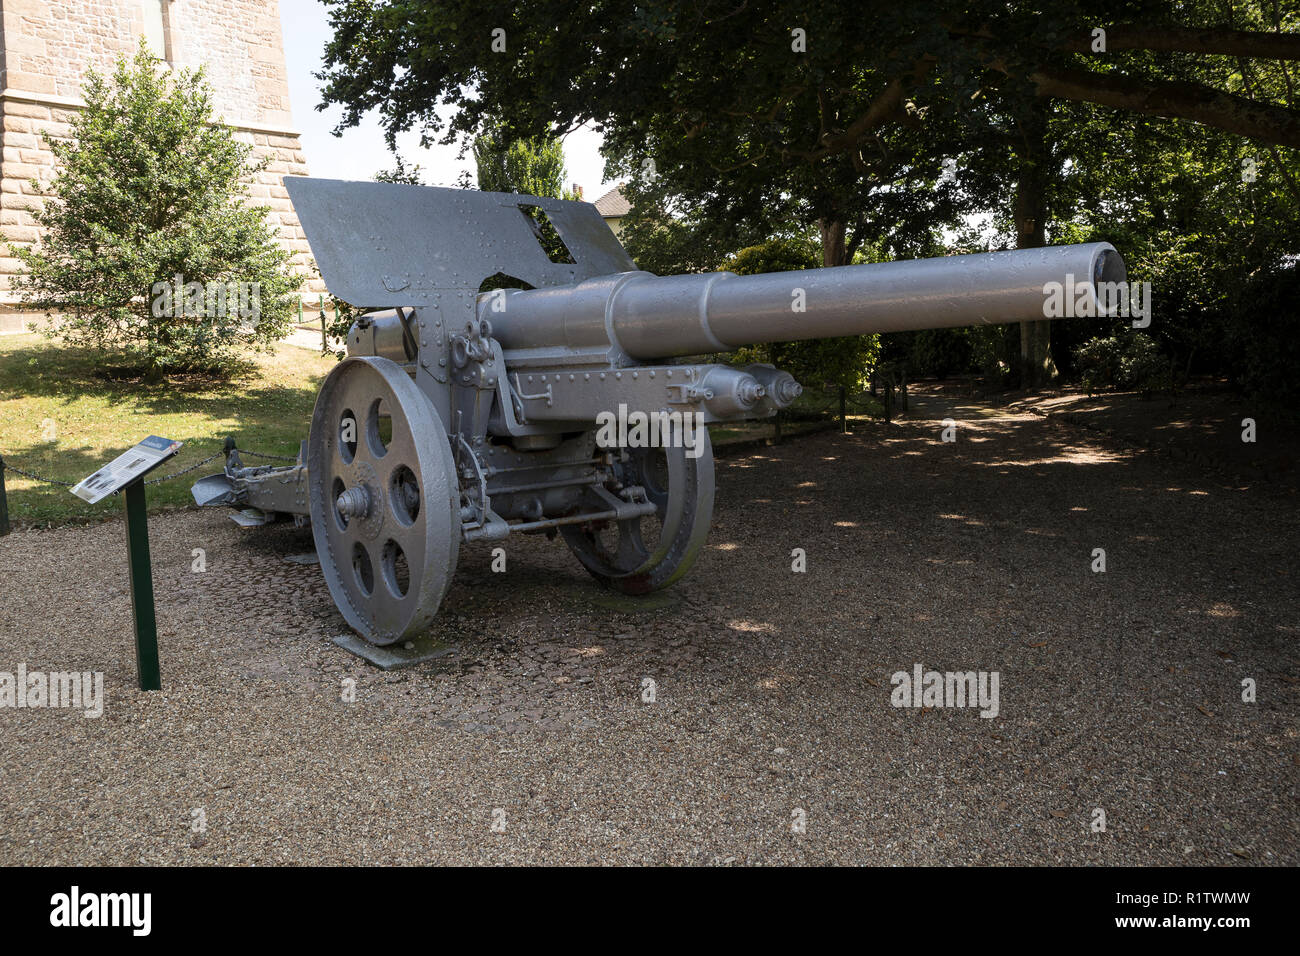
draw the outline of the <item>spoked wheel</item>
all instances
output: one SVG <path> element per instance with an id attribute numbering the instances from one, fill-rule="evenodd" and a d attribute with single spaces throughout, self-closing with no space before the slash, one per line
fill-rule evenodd
<path id="1" fill-rule="evenodd" d="M 386 645 L 414 635 L 430 624 L 449 586 L 457 564 L 460 537 L 459 496 L 454 461 L 443 424 L 432 405 L 400 366 L 385 358 L 355 357 L 344 360 L 325 379 L 314 407 L 308 453 L 311 522 L 320 565 L 335 603 L 351 627 L 374 644 Z"/>
<path id="2" fill-rule="evenodd" d="M 714 497 L 714 476 L 712 452 L 707 431 L 700 430 L 699 456 L 692 459 L 682 447 L 628 449 L 628 461 L 621 464 L 624 485 L 640 485 L 657 509 L 654 515 L 629 520 L 562 526 L 561 531 L 569 547 L 592 575 L 607 585 L 629 594 L 643 594 L 666 587 L 684 576 L 696 560 L 709 531 Z"/>

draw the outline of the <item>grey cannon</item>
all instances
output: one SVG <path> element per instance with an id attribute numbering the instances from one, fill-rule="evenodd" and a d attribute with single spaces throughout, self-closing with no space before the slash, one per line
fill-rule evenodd
<path id="1" fill-rule="evenodd" d="M 588 571 L 607 585 L 635 595 L 672 585 L 690 569 L 708 536 L 714 497 L 714 468 L 707 424 L 772 416 L 796 400 L 802 389 L 789 374 L 766 365 L 734 366 L 682 360 L 759 343 L 900 330 L 1041 319 L 1050 283 L 1091 298 L 1097 314 L 1110 314 L 1104 289 L 1125 279 L 1123 260 L 1104 243 L 741 277 L 725 273 L 659 277 L 639 271 L 592 205 L 526 196 L 400 185 L 289 178 L 285 183 L 331 293 L 363 309 L 347 336 L 347 357 L 325 377 L 298 462 L 286 467 L 246 466 L 232 447 L 224 471 L 195 484 L 196 502 L 236 506 L 240 524 L 261 524 L 283 515 L 311 525 L 323 573 L 340 611 L 355 630 L 377 645 L 401 640 L 429 626 L 450 585 L 462 541 L 500 542 L 517 533 L 559 536 Z"/>

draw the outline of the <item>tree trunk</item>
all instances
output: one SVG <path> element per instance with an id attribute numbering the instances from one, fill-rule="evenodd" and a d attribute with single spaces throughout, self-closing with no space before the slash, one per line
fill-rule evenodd
<path id="1" fill-rule="evenodd" d="M 830 267 L 847 264 L 846 232 L 847 222 L 840 220 L 823 218 L 818 221 L 821 237 L 823 256 L 823 266 Z"/>
<path id="2" fill-rule="evenodd" d="M 1046 189 L 1050 158 L 1045 140 L 1047 129 L 1046 112 L 1036 104 L 1029 115 L 1019 123 L 1022 141 L 1013 211 L 1019 249 L 1037 248 L 1045 245 Z M 1047 384 L 1056 377 L 1056 369 L 1050 353 L 1051 323 L 1046 319 L 1020 322 L 1020 373 L 1022 387 L 1029 388 Z"/>

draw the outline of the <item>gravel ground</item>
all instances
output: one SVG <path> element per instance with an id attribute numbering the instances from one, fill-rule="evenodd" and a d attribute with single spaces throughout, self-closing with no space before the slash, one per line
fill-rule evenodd
<path id="1" fill-rule="evenodd" d="M 1173 398 L 1162 394 L 1143 401 L 1137 393 L 1106 393 L 1090 396 L 1079 388 L 1030 395 L 1020 403 L 1025 410 L 1048 415 L 1059 415 L 1072 425 L 1105 433 L 1117 439 L 1191 461 L 1229 480 L 1269 483 L 1278 494 L 1300 494 L 1300 431 L 1294 427 L 1294 414 L 1287 418 L 1277 407 L 1260 407 L 1245 397 L 1235 395 L 1220 382 L 1208 381 L 1188 386 Z M 1255 422 L 1256 441 L 1242 441 L 1245 420 Z"/>
<path id="2" fill-rule="evenodd" d="M 466 547 L 438 629 L 455 654 L 405 671 L 381 673 L 328 642 L 344 627 L 315 568 L 282 560 L 310 548 L 310 536 L 286 526 L 243 532 L 218 511 L 167 513 L 151 520 L 164 692 L 136 692 L 121 523 L 0 538 L 0 670 L 103 670 L 106 706 L 99 720 L 62 710 L 0 710 L 0 864 L 729 863 L 733 864 L 1299 864 L 1297 681 L 1300 674 L 1296 507 L 1265 488 L 1225 487 L 1194 467 L 1026 413 L 964 421 L 953 444 L 940 442 L 938 421 L 863 426 L 851 437 L 830 433 L 719 461 L 716 525 L 696 571 L 652 608 L 607 598 L 557 541 L 511 539 L 507 573 L 490 572 L 490 545 Z M 986 720 L 971 708 L 893 708 L 891 674 L 921 666 L 942 671 L 998 671 L 1001 713 Z M 807 573 L 791 573 L 791 549 L 806 549 Z M 1107 573 L 1092 572 L 1093 548 L 1106 549 Z M 192 572 L 192 548 L 206 549 L 207 571 Z M 1258 702 L 1242 702 L 1242 679 L 1256 681 Z M 354 704 L 340 699 L 346 679 L 356 680 Z M 643 702 L 643 678 L 655 681 L 656 701 Z M 1105 810 L 1105 832 L 1092 832 L 1096 809 Z"/>

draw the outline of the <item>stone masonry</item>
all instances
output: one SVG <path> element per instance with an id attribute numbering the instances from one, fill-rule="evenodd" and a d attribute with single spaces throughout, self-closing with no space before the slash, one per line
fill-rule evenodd
<path id="1" fill-rule="evenodd" d="M 0 26 L 0 119 L 3 127 L 0 166 L 0 235 L 17 244 L 31 244 L 40 237 L 31 213 L 43 202 L 30 180 L 45 182 L 53 177 L 53 156 L 40 134 L 68 139 L 71 119 L 85 103 L 80 99 L 81 81 L 87 67 L 109 74 L 117 54 L 132 56 L 142 36 L 174 68 L 206 66 L 217 116 L 254 148 L 254 157 L 270 156 L 271 164 L 249 187 L 253 202 L 268 206 L 283 243 L 294 252 L 299 271 L 313 276 L 303 292 L 313 302 L 324 287 L 314 276 L 310 250 L 282 182 L 283 176 L 308 174 L 298 134 L 292 127 L 278 0 L 2 0 Z M 20 329 L 43 316 L 23 312 L 9 279 L 21 264 L 0 245 L 0 331 Z"/>

